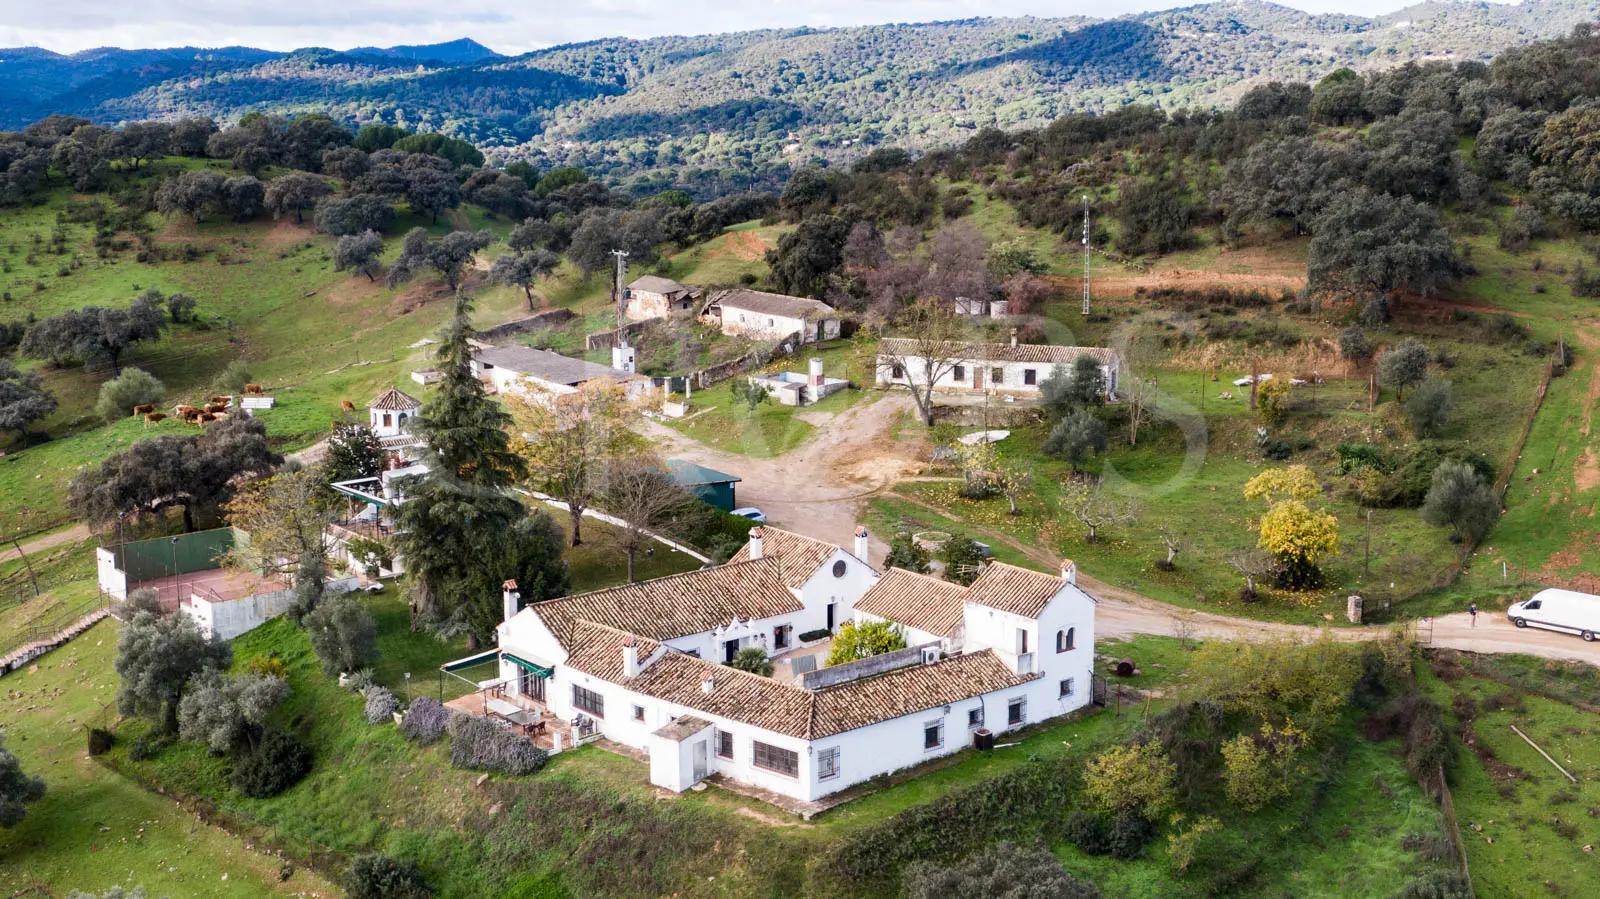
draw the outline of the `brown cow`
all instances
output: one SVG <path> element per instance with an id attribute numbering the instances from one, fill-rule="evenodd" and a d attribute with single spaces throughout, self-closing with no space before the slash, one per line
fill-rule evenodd
<path id="1" fill-rule="evenodd" d="M 209 399 L 210 404 L 221 405 L 225 406 L 231 402 L 231 396 L 214 396 Z"/>
<path id="2" fill-rule="evenodd" d="M 157 412 L 149 412 L 144 415 L 146 428 L 151 424 L 157 424 L 169 416 L 165 413 Z"/>
<path id="3" fill-rule="evenodd" d="M 142 415 L 154 412 L 156 408 L 155 404 L 145 404 L 135 405 L 133 408 L 133 415 Z"/>
<path id="4" fill-rule="evenodd" d="M 341 400 L 340 403 L 341 407 L 344 412 L 355 412 L 355 405 L 349 400 Z"/>
<path id="5" fill-rule="evenodd" d="M 217 419 L 216 414 L 205 412 L 198 415 L 198 421 L 202 424 L 213 422 Z"/>
<path id="6" fill-rule="evenodd" d="M 260 395 L 264 392 L 260 384 L 246 384 L 244 387 L 244 393 L 252 395 Z"/>
<path id="7" fill-rule="evenodd" d="M 209 404 L 204 407 L 204 412 L 210 414 L 215 414 L 221 412 L 225 412 L 229 407 L 225 404 Z"/>
<path id="8" fill-rule="evenodd" d="M 185 416 L 199 411 L 197 408 L 191 405 L 184 404 L 175 405 L 174 411 L 177 415 Z"/>

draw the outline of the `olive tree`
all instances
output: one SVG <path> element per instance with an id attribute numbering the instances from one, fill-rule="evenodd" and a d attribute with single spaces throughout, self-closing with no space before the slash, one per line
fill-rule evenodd
<path id="1" fill-rule="evenodd" d="M 1421 511 L 1424 521 L 1431 525 L 1450 528 L 1456 541 L 1475 541 L 1481 538 L 1495 522 L 1501 513 L 1501 502 L 1490 485 L 1486 484 L 1476 470 L 1466 462 L 1444 461 L 1434 471 L 1430 487 L 1425 497 Z"/>
<path id="2" fill-rule="evenodd" d="M 186 614 L 175 614 L 159 618 L 148 612 L 138 612 L 124 628 L 119 641 L 114 667 L 120 679 L 117 701 L 119 711 L 125 715 L 141 715 L 155 719 L 167 734 L 178 731 L 180 701 L 192 678 L 208 669 L 223 670 L 232 662 L 232 650 L 224 641 L 203 636 L 194 620 Z"/>

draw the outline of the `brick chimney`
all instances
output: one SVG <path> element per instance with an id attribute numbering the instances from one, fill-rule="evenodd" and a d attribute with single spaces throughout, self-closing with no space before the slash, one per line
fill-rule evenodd
<path id="1" fill-rule="evenodd" d="M 712 672 L 708 671 L 703 674 L 701 681 L 701 688 L 702 692 L 709 695 L 715 690 L 715 677 Z"/>
<path id="2" fill-rule="evenodd" d="M 1018 328 L 1010 328 L 1010 346 L 1015 347 L 1018 345 Z"/>
<path id="3" fill-rule="evenodd" d="M 869 534 L 867 528 L 863 525 L 856 527 L 854 534 L 854 555 L 865 563 L 868 559 L 869 543 Z"/>
<path id="4" fill-rule="evenodd" d="M 637 637 L 630 635 L 625 638 L 622 645 L 623 671 L 625 677 L 632 678 L 637 676 L 641 671 Z"/>
<path id="5" fill-rule="evenodd" d="M 763 558 L 763 541 L 764 531 L 762 527 L 758 526 L 750 529 L 748 533 L 750 556 L 751 560 Z"/>
<path id="6" fill-rule="evenodd" d="M 520 595 L 518 591 L 517 581 L 507 579 L 503 585 L 503 620 L 509 621 L 517 614 L 520 608 Z"/>
<path id="7" fill-rule="evenodd" d="M 1075 564 L 1071 559 L 1061 561 L 1061 579 L 1068 584 L 1076 585 L 1076 568 Z"/>

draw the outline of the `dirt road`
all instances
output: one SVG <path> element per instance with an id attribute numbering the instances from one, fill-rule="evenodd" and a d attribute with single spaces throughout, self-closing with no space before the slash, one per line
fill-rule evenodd
<path id="1" fill-rule="evenodd" d="M 912 404 L 908 394 L 872 394 L 844 413 L 806 416 L 818 431 L 807 443 L 784 455 L 766 460 L 714 449 L 656 422 L 645 422 L 642 430 L 661 447 L 664 455 L 687 459 L 742 478 L 736 489 L 739 505 L 760 507 L 774 525 L 848 547 L 866 501 L 921 465 L 910 450 L 892 439 L 891 430 Z M 878 534 L 871 535 L 872 561 L 882 560 L 888 548 Z"/>
<path id="2" fill-rule="evenodd" d="M 30 555 L 66 544 L 78 542 L 90 538 L 89 528 L 82 524 L 78 524 L 71 527 L 20 543 L 22 550 Z M 8 542 L 0 550 L 0 563 L 17 558 L 16 548 Z"/>
<path id="3" fill-rule="evenodd" d="M 811 419 L 818 431 L 810 441 L 786 455 L 771 459 L 758 459 L 713 449 L 661 424 L 648 422 L 643 430 L 669 455 L 684 458 L 740 476 L 739 503 L 761 507 L 775 525 L 847 547 L 867 501 L 923 467 L 914 447 L 894 441 L 890 432 L 911 404 L 909 396 L 896 392 L 866 399 L 851 410 L 829 418 Z M 1387 627 L 1317 627 L 1266 622 L 1180 608 L 1081 574 L 1079 584 L 1098 600 L 1096 634 L 1103 637 L 1124 637 L 1136 634 L 1178 636 L 1180 629 L 1197 638 L 1259 640 L 1287 636 L 1308 639 L 1325 631 L 1340 640 L 1379 639 L 1388 633 Z M 1574 636 L 1514 627 L 1500 613 L 1480 613 L 1475 629 L 1465 612 L 1417 623 L 1417 638 L 1427 645 L 1483 653 L 1516 653 L 1600 665 L 1600 643 L 1589 644 Z M 969 523 L 973 536 L 1010 546 L 1048 571 L 1060 562 L 1047 551 Z M 872 535 L 869 561 L 880 564 L 888 548 L 880 535 Z M 945 517 L 960 518 L 939 509 Z"/>

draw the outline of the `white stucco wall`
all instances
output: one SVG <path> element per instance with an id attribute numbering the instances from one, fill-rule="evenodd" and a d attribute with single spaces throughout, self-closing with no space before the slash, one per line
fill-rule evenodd
<path id="1" fill-rule="evenodd" d="M 1036 394 L 1057 365 L 1050 363 L 1027 363 L 984 360 L 965 360 L 958 363 L 964 370 L 959 380 L 954 369 L 942 373 L 935 381 L 936 390 L 975 390 L 975 374 L 980 368 L 982 373 L 981 388 L 1003 393 Z M 892 360 L 880 355 L 877 365 L 876 381 L 879 386 L 900 385 L 909 383 L 926 384 L 929 376 L 929 362 L 919 356 L 907 360 L 907 370 L 899 377 L 894 377 Z M 1102 365 L 1101 369 L 1106 381 L 1108 394 L 1114 394 L 1117 388 L 1117 371 L 1115 366 Z M 1001 370 L 1001 380 L 997 384 L 993 377 L 995 368 Z M 1034 384 L 1026 383 L 1029 370 L 1033 373 Z"/>
<path id="2" fill-rule="evenodd" d="M 127 585 L 125 572 L 118 568 L 113 548 L 99 547 L 96 551 L 98 585 L 102 591 L 120 600 L 127 599 Z"/>

